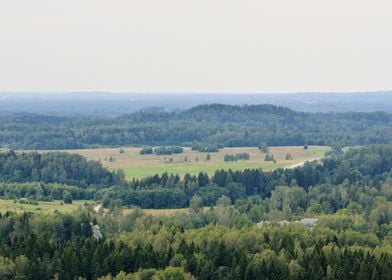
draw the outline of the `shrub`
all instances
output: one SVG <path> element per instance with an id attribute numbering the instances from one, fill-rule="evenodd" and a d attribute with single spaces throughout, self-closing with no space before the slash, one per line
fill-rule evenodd
<path id="1" fill-rule="evenodd" d="M 144 149 L 143 147 L 139 153 L 142 155 L 149 154 L 153 154 L 153 148 L 151 147 L 144 147 Z"/>
<path id="2" fill-rule="evenodd" d="M 72 196 L 70 192 L 68 191 L 64 191 L 63 194 L 63 202 L 66 204 L 72 204 Z"/>

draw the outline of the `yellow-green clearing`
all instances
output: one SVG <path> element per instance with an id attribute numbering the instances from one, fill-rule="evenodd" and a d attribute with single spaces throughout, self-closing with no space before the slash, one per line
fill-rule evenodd
<path id="1" fill-rule="evenodd" d="M 38 201 L 38 205 L 26 204 L 18 202 L 18 200 L 14 201 L 15 200 L 10 200 L 0 199 L 0 213 L 4 213 L 8 211 L 19 212 L 31 212 L 48 213 L 52 213 L 56 210 L 63 213 L 68 213 L 78 209 L 79 207 L 83 207 L 86 201 L 82 200 L 77 200 L 70 204 L 65 204 L 60 201 L 49 201 L 51 202 L 43 201 Z M 88 201 L 86 202 L 90 203 L 93 201 Z"/>
<path id="2" fill-rule="evenodd" d="M 0 213 L 4 213 L 8 211 L 20 213 L 24 212 L 28 212 L 48 214 L 52 214 L 56 211 L 63 213 L 69 213 L 77 210 L 81 207 L 85 207 L 86 203 L 90 205 L 94 208 L 98 205 L 95 201 L 78 200 L 74 200 L 72 204 L 65 204 L 60 201 L 38 201 L 38 205 L 20 203 L 19 200 L 4 199 L 0 199 Z M 189 210 L 189 208 L 183 208 L 179 209 L 141 209 L 145 215 L 160 216 L 168 216 L 173 215 L 179 213 L 187 213 Z M 130 208 L 123 208 L 123 215 L 132 213 L 136 209 Z M 205 207 L 206 210 L 210 207 Z"/>
<path id="3" fill-rule="evenodd" d="M 242 170 L 248 168 L 261 168 L 264 170 L 297 166 L 307 161 L 321 158 L 330 148 L 326 146 L 309 146 L 308 150 L 300 146 L 286 146 L 282 147 L 270 147 L 270 153 L 276 159 L 276 163 L 268 161 L 264 161 L 266 154 L 261 153 L 256 147 L 224 148 L 216 153 L 210 153 L 211 159 L 206 161 L 207 153 L 203 152 L 194 151 L 185 146 L 183 154 L 165 155 L 139 155 L 141 148 L 131 147 L 123 147 L 120 154 L 120 148 L 105 148 L 70 150 L 65 151 L 82 155 L 91 160 L 98 160 L 106 167 L 113 170 L 121 169 L 124 170 L 127 179 L 140 178 L 166 172 L 176 174 L 182 176 L 187 173 L 194 174 L 201 172 L 206 172 L 211 175 L 218 169 L 223 169 Z M 229 162 L 224 161 L 225 154 L 235 154 L 237 153 L 249 153 L 250 159 L 245 161 Z M 286 156 L 289 152 L 292 156 L 292 160 L 286 160 Z"/>

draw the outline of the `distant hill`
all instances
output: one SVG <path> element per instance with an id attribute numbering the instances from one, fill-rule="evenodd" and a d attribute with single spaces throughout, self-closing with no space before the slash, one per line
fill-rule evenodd
<path id="1" fill-rule="evenodd" d="M 149 94 L 133 93 L 88 92 L 64 93 L 22 93 L 0 92 L 0 112 L 26 112 L 42 114 L 59 115 L 106 115 L 117 116 L 137 111 L 142 109 L 151 111 L 158 110 L 172 111 L 185 110 L 201 104 L 212 104 L 217 103 L 229 105 L 242 105 L 269 104 L 286 107 L 296 111 L 313 112 L 364 112 L 381 111 L 392 112 L 392 91 L 382 92 L 340 93 L 298 93 L 276 94 L 204 94 L 161 94 L 153 93 Z"/>
<path id="2" fill-rule="evenodd" d="M 0 146 L 22 149 L 70 149 L 91 147 L 114 146 L 177 145 L 191 146 L 195 145 L 204 146 L 208 145 L 233 147 L 250 146 L 257 146 L 261 141 L 273 146 L 298 145 L 345 145 L 384 144 L 392 143 L 392 113 L 380 112 L 350 112 L 342 113 L 336 112 L 322 113 L 298 112 L 285 107 L 272 105 L 239 105 L 211 104 L 196 106 L 186 110 L 171 112 L 156 110 L 139 111 L 119 116 L 76 115 L 68 116 L 55 116 L 26 113 L 3 113 L 0 117 Z"/>

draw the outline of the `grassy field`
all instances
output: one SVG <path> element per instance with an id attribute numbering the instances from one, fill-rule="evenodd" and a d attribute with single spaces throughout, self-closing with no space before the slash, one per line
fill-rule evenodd
<path id="1" fill-rule="evenodd" d="M 61 201 L 42 202 L 41 200 L 38 205 L 24 204 L 17 202 L 16 203 L 12 200 L 8 200 L 0 199 L 0 212 L 5 213 L 6 211 L 23 212 L 35 212 L 48 213 L 52 213 L 56 210 L 63 213 L 71 212 L 78 209 L 80 205 L 83 206 L 86 201 L 81 200 L 75 201 L 71 204 L 61 204 Z"/>
<path id="2" fill-rule="evenodd" d="M 91 160 L 97 160 L 110 169 L 123 169 L 128 179 L 135 178 L 140 178 L 157 174 L 161 174 L 165 172 L 177 174 L 183 177 L 186 173 L 195 174 L 202 172 L 206 172 L 211 175 L 218 169 L 223 169 L 242 170 L 248 168 L 261 168 L 264 170 L 270 170 L 299 165 L 306 161 L 320 158 L 331 148 L 323 146 L 311 146 L 306 150 L 301 146 L 287 146 L 285 147 L 271 147 L 270 152 L 276 159 L 276 163 L 264 161 L 265 155 L 255 147 L 227 148 L 222 149 L 217 153 L 210 153 L 212 159 L 207 162 L 206 157 L 207 153 L 194 151 L 189 148 L 184 148 L 184 153 L 180 154 L 163 156 L 151 155 L 140 155 L 139 153 L 141 148 L 129 147 L 121 148 L 125 153 L 120 153 L 120 148 L 106 148 L 71 150 L 67 150 L 67 152 L 80 154 Z M 235 154 L 244 152 L 250 154 L 250 160 L 233 162 L 224 162 L 224 158 L 225 154 Z M 293 160 L 286 160 L 285 157 L 288 152 L 293 156 Z"/>
<path id="3" fill-rule="evenodd" d="M 212 159 L 206 162 L 206 157 L 207 153 L 193 151 L 189 148 L 184 148 L 184 153 L 170 156 L 144 155 L 139 154 L 140 148 L 128 147 L 123 149 L 125 153 L 120 153 L 120 148 L 107 148 L 72 150 L 68 150 L 67 152 L 80 154 L 92 160 L 97 160 L 110 169 L 123 169 L 128 179 L 135 178 L 140 178 L 157 174 L 161 174 L 165 172 L 177 174 L 183 177 L 186 173 L 195 174 L 202 172 L 206 172 L 211 175 L 218 169 L 223 169 L 242 170 L 248 168 L 261 168 L 264 170 L 270 170 L 298 165 L 306 161 L 321 158 L 329 148 L 324 146 L 310 146 L 308 150 L 304 150 L 302 146 L 290 146 L 286 147 L 271 147 L 270 152 L 275 158 L 277 162 L 275 163 L 264 161 L 265 154 L 261 153 L 256 147 L 232 148 L 226 148 L 222 149 L 217 153 L 210 153 Z M 228 162 L 224 162 L 224 154 L 233 154 L 241 152 L 245 152 L 250 154 L 250 160 L 246 161 Z M 293 160 L 284 160 L 287 153 L 292 154 Z"/>
<path id="4" fill-rule="evenodd" d="M 53 201 L 49 202 L 43 201 L 39 201 L 37 205 L 25 204 L 17 202 L 14 202 L 14 200 L 10 200 L 0 199 L 0 213 L 4 213 L 8 211 L 17 212 L 17 213 L 26 212 L 42 213 L 47 214 L 54 213 L 56 210 L 62 213 L 69 213 L 73 211 L 77 211 L 80 207 L 84 207 L 85 203 L 96 205 L 95 201 L 76 200 L 71 204 L 64 204 L 59 201 Z M 172 215 L 178 213 L 185 213 L 189 211 L 189 208 L 183 208 L 179 209 L 141 209 L 146 215 L 159 216 L 167 216 Z M 135 209 L 123 208 L 123 214 L 127 214 L 131 213 Z M 207 210 L 210 207 L 206 207 Z"/>

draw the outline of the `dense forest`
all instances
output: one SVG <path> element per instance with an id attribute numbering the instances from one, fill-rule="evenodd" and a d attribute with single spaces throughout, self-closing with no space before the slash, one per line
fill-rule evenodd
<path id="1" fill-rule="evenodd" d="M 22 113 L 2 114 L 0 128 L 0 146 L 21 149 L 68 149 L 101 146 L 148 145 L 154 146 L 177 145 L 208 147 L 221 146 L 256 146 L 262 141 L 271 146 L 294 145 L 342 145 L 387 144 L 392 143 L 392 114 L 382 112 L 362 113 L 311 113 L 297 112 L 287 108 L 270 105 L 258 105 L 240 106 L 215 104 L 216 105 L 202 105 L 180 112 L 169 112 L 149 110 L 137 112 L 117 117 L 77 116 L 52 116 Z"/>
<path id="2" fill-rule="evenodd" d="M 0 240 L 1 251 L 0 266 L 1 279 L 48 279 L 56 277 L 60 279 L 74 279 L 78 276 L 88 279 L 96 279 L 105 275 L 117 275 L 117 279 L 361 279 L 391 279 L 392 258 L 390 240 L 385 237 L 380 239 L 371 233 L 362 233 L 352 225 L 347 231 L 333 230 L 323 226 L 313 229 L 307 229 L 299 225 L 255 227 L 238 229 L 218 224 L 204 227 L 193 227 L 190 223 L 198 217 L 194 214 L 183 214 L 189 219 L 185 223 L 181 220 L 184 216 L 165 218 L 155 218 L 138 213 L 128 216 L 108 214 L 101 216 L 82 211 L 71 215 L 58 214 L 49 217 L 27 214 L 18 215 L 8 214 L 1 217 Z M 101 279 L 113 279 L 109 276 Z"/>
<path id="3" fill-rule="evenodd" d="M 267 105 L 251 106 L 206 105 L 179 112 L 140 112 L 118 117 L 60 117 L 20 114 L 2 116 L 0 144 L 12 148 L 54 148 L 59 149 L 98 146 L 140 145 L 144 154 L 166 154 L 181 153 L 184 143 L 195 150 L 214 153 L 223 146 L 258 146 L 261 151 L 268 152 L 270 145 L 297 145 L 328 144 L 333 147 L 324 158 L 293 168 L 265 171 L 260 169 L 218 170 L 211 176 L 206 173 L 180 175 L 164 173 L 140 179 L 126 180 L 123 171 L 108 170 L 98 161 L 88 160 L 80 155 L 60 152 L 27 152 L 11 150 L 0 153 L 0 198 L 37 206 L 34 212 L 17 212 L 3 211 L 0 215 L 0 279 L 99 279 L 103 280 L 210 279 L 369 279 L 376 280 L 392 279 L 392 152 L 391 115 L 384 113 L 300 113 L 285 108 Z M 57 200 L 66 205 L 82 199 L 87 201 L 75 212 L 41 211 L 40 203 Z M 163 209 L 183 208 L 170 215 L 155 216 L 142 209 Z M 250 154 L 226 154 L 227 160 L 246 160 Z M 351 148 L 340 148 L 347 145 L 358 145 Z"/>
<path id="4" fill-rule="evenodd" d="M 55 183 L 59 183 L 80 186 L 78 187 L 86 188 L 92 185 L 96 186 L 97 188 L 110 186 L 121 182 L 124 178 L 122 171 L 115 172 L 111 172 L 106 169 L 97 161 L 89 161 L 77 154 L 59 153 L 46 153 L 40 154 L 36 152 L 30 153 L 17 153 L 13 150 L 5 153 L 0 153 L 0 181 L 7 182 L 32 182 Z"/>

